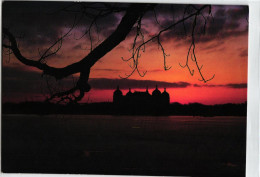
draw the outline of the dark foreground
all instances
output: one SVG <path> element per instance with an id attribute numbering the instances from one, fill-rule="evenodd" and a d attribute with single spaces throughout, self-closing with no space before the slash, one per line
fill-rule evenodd
<path id="1" fill-rule="evenodd" d="M 26 115 L 2 115 L 2 171 L 8 173 L 63 173 L 86 174 L 141 175 L 172 175 L 207 176 L 245 176 L 246 117 L 188 117 L 174 116 L 166 117 L 128 116 L 100 116 L 80 115 L 76 116 L 68 115 L 50 115 L 46 116 Z"/>

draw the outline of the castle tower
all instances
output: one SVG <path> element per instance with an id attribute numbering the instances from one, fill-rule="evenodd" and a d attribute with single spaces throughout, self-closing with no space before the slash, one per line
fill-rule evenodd
<path id="1" fill-rule="evenodd" d="M 163 103 L 168 105 L 170 102 L 170 97 L 168 92 L 166 92 L 166 88 L 164 88 L 164 92 L 162 94 Z"/>
<path id="2" fill-rule="evenodd" d="M 158 86 L 156 84 L 156 89 L 152 92 L 152 96 L 156 96 L 157 97 L 161 95 L 161 93 L 159 89 L 158 91 Z"/>
<path id="3" fill-rule="evenodd" d="M 157 106 L 161 106 L 162 104 L 161 105 L 162 100 L 162 98 L 161 100 L 162 96 L 160 90 L 159 90 L 157 85 L 156 84 L 156 88 L 152 93 L 152 104 Z"/>
<path id="4" fill-rule="evenodd" d="M 129 88 L 129 92 L 125 95 L 128 96 L 130 96 L 134 93 L 131 92 L 131 88 Z"/>
<path id="5" fill-rule="evenodd" d="M 118 88 L 114 91 L 113 96 L 113 101 L 114 103 L 118 103 L 122 102 L 123 96 L 122 92 L 119 88 L 119 86 L 116 87 Z"/>

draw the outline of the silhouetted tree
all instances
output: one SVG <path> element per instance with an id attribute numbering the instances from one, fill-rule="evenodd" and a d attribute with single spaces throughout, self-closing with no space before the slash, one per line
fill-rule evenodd
<path id="1" fill-rule="evenodd" d="M 189 62 L 191 61 L 195 62 L 197 71 L 198 71 L 201 77 L 201 81 L 206 82 L 214 78 L 205 79 L 201 71 L 202 66 L 198 64 L 195 52 L 195 30 L 204 32 L 207 21 L 206 15 L 211 16 L 211 6 L 207 5 L 200 6 L 188 5 L 184 8 L 183 15 L 180 19 L 162 28 L 155 34 L 148 39 L 145 39 L 142 32 L 143 20 L 144 15 L 149 12 L 153 12 L 155 20 L 159 25 L 155 8 L 158 4 L 149 4 L 139 3 L 133 4 L 101 3 L 71 3 L 73 4 L 59 10 L 62 11 L 74 12 L 77 16 L 69 30 L 48 48 L 44 51 L 39 53 L 40 56 L 38 60 L 33 60 L 25 57 L 19 49 L 17 39 L 14 34 L 9 31 L 11 30 L 3 26 L 3 42 L 2 46 L 8 51 L 8 54 L 13 53 L 19 61 L 26 65 L 31 66 L 43 71 L 43 75 L 53 76 L 58 81 L 78 72 L 80 75 L 74 87 L 65 91 L 60 91 L 51 95 L 47 100 L 50 101 L 57 100 L 61 101 L 78 102 L 83 98 L 85 93 L 89 91 L 91 87 L 88 83 L 90 71 L 92 66 L 105 55 L 116 47 L 120 42 L 124 41 L 131 30 L 136 29 L 131 50 L 131 57 L 127 59 L 123 58 L 124 61 L 133 61 L 132 70 L 131 74 L 126 74 L 125 79 L 137 71 L 140 76 L 144 76 L 146 72 L 140 72 L 138 66 L 138 61 L 140 57 L 140 53 L 145 51 L 145 46 L 147 43 L 156 42 L 161 50 L 164 58 L 164 69 L 167 70 L 171 68 L 166 63 L 166 59 L 167 55 L 161 41 L 161 36 L 168 31 L 173 29 L 178 25 L 183 25 L 184 31 L 186 32 L 185 24 L 188 20 L 192 22 L 191 29 L 187 30 L 189 36 L 191 36 L 191 40 L 186 59 L 185 65 L 180 65 L 187 68 L 192 76 L 194 74 L 194 70 L 190 68 Z M 62 46 L 63 39 L 69 35 L 75 28 L 78 24 L 83 15 L 91 19 L 91 21 L 85 33 L 81 37 L 88 35 L 90 40 L 90 53 L 87 52 L 85 57 L 77 62 L 61 68 L 58 68 L 48 65 L 46 59 L 57 53 Z M 95 47 L 92 43 L 92 33 L 96 24 L 96 21 L 110 14 L 117 13 L 119 12 L 124 14 L 115 30 L 105 40 Z M 197 29 L 199 23 L 199 29 Z"/>

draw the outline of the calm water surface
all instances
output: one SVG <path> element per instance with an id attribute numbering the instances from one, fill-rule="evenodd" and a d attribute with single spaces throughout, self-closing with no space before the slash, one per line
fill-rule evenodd
<path id="1" fill-rule="evenodd" d="M 4 172 L 47 173 L 66 173 L 89 174 L 108 174 L 131 175 L 194 175 L 209 176 L 213 175 L 228 176 L 244 176 L 245 166 L 246 124 L 246 117 L 204 117 L 182 116 L 120 116 L 98 115 L 48 115 L 44 116 L 32 115 L 2 115 L 2 168 Z"/>

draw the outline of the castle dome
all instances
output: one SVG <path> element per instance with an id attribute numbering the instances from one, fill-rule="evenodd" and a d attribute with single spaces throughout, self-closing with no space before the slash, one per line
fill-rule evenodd
<path id="1" fill-rule="evenodd" d="M 125 95 L 128 96 L 129 96 L 133 94 L 131 91 L 130 87 L 129 90 L 129 92 Z"/>
<path id="2" fill-rule="evenodd" d="M 166 88 L 164 88 L 164 93 L 163 91 L 162 95 L 165 96 L 169 97 L 169 93 L 167 91 L 166 93 Z"/>
<path id="3" fill-rule="evenodd" d="M 155 96 L 161 95 L 161 93 L 158 89 L 157 85 L 156 84 L 156 88 L 152 93 L 152 95 Z"/>
<path id="4" fill-rule="evenodd" d="M 114 91 L 114 95 L 118 95 L 122 96 L 122 92 L 119 88 L 119 86 L 117 86 L 117 90 Z"/>

